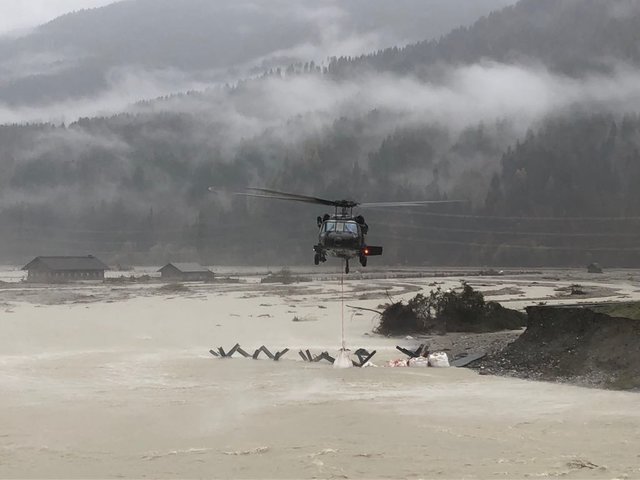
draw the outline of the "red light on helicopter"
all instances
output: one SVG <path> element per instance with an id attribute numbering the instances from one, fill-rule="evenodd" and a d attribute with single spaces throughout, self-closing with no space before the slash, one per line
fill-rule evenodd
<path id="1" fill-rule="evenodd" d="M 367 257 L 368 256 L 377 256 L 382 255 L 383 248 L 379 246 L 367 246 L 362 248 L 361 252 L 363 256 Z"/>

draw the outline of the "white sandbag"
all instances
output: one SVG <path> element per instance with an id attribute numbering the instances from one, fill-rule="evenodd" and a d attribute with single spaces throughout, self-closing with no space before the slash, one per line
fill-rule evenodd
<path id="1" fill-rule="evenodd" d="M 442 368 L 450 367 L 450 366 L 447 354 L 443 352 L 435 352 L 437 353 L 430 354 L 428 358 L 429 364 L 431 367 Z"/>
<path id="2" fill-rule="evenodd" d="M 429 361 L 427 358 L 423 357 L 415 357 L 417 358 L 412 358 L 408 361 L 408 365 L 409 367 L 420 368 L 428 367 L 429 365 Z"/>
<path id="3" fill-rule="evenodd" d="M 348 368 L 352 368 L 353 366 L 348 350 L 340 350 L 337 356 L 333 365 L 333 368 L 342 369 Z"/>

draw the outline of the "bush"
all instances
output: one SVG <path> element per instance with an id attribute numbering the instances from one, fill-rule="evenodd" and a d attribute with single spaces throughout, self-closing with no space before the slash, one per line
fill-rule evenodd
<path id="1" fill-rule="evenodd" d="M 462 291 L 456 291 L 452 290 L 444 291 L 439 287 L 431 291 L 428 297 L 421 294 L 417 295 L 407 303 L 398 302 L 385 306 L 376 332 L 386 335 L 399 335 L 409 333 L 485 332 L 516 329 L 526 325 L 526 314 L 508 309 L 495 302 L 485 302 L 484 297 L 481 292 L 475 291 L 467 282 L 462 282 Z"/>
<path id="2" fill-rule="evenodd" d="M 601 266 L 597 263 L 592 263 L 588 265 L 587 268 L 588 273 L 594 273 L 599 274 L 603 273 L 603 270 Z"/>
<path id="3" fill-rule="evenodd" d="M 570 286 L 570 295 L 574 296 L 578 296 L 585 295 L 585 293 L 584 289 L 582 285 L 576 284 L 574 284 Z"/>
<path id="4" fill-rule="evenodd" d="M 387 306 L 382 313 L 379 326 L 374 330 L 378 333 L 386 335 L 412 333 L 421 329 L 420 320 L 417 313 L 412 306 L 403 304 L 401 301 Z"/>

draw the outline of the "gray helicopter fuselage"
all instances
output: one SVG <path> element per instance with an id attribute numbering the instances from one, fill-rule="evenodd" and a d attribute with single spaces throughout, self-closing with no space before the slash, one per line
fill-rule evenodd
<path id="1" fill-rule="evenodd" d="M 352 217 L 346 217 L 335 216 L 322 222 L 319 231 L 318 247 L 324 253 L 334 257 L 348 259 L 362 256 L 362 249 L 365 244 L 362 226 L 356 222 Z"/>
<path id="2" fill-rule="evenodd" d="M 358 257 L 362 266 L 366 268 L 368 256 L 379 256 L 383 254 L 383 247 L 366 245 L 365 238 L 368 232 L 368 226 L 361 215 L 353 216 L 353 208 L 394 207 L 413 207 L 432 204 L 463 203 L 456 200 L 452 201 L 430 200 L 423 201 L 362 203 L 351 200 L 333 200 L 312 196 L 285 192 L 272 189 L 248 187 L 246 192 L 235 194 L 247 197 L 262 198 L 297 202 L 334 207 L 336 214 L 332 216 L 317 217 L 317 223 L 320 230 L 318 244 L 313 247 L 315 252 L 314 263 L 318 265 L 326 260 L 327 255 L 345 259 L 345 273 L 349 273 L 349 259 Z M 215 192 L 216 188 L 212 185 L 208 191 Z"/>

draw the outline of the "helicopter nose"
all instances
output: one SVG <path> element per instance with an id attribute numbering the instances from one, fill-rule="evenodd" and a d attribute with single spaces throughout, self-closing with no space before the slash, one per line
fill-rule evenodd
<path id="1" fill-rule="evenodd" d="M 345 247 L 357 247 L 358 241 L 357 236 L 339 234 L 335 234 L 328 237 L 326 242 L 327 246 L 330 246 L 338 248 Z"/>

